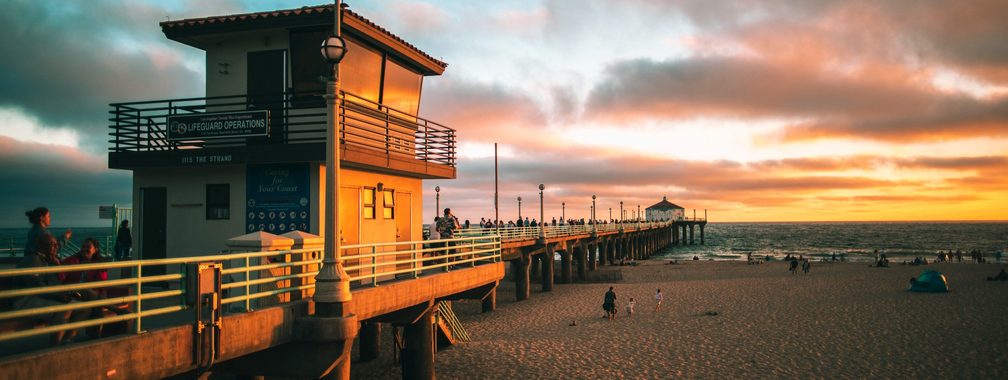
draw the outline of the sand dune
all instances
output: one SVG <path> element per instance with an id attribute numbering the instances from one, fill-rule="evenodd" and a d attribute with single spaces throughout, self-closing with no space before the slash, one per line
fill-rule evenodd
<path id="1" fill-rule="evenodd" d="M 481 315 L 477 302 L 456 302 L 455 309 L 474 340 L 438 352 L 436 360 L 437 377 L 444 379 L 626 378 L 631 379 L 692 378 L 910 378 L 1006 378 L 1008 370 L 1008 283 L 989 283 L 983 279 L 999 271 L 996 265 L 956 264 L 870 268 L 864 264 L 814 263 L 810 274 L 791 275 L 782 262 L 752 266 L 737 262 L 691 262 L 673 266 L 656 260 L 637 267 L 621 267 L 624 280 L 614 284 L 558 284 L 552 292 L 540 293 L 536 284 L 530 301 L 514 302 L 513 282 L 505 281 L 499 289 L 497 311 Z M 945 294 L 906 293 L 909 278 L 926 269 L 936 269 L 948 275 L 952 292 Z M 352 365 L 353 378 L 401 378 L 398 366 L 392 363 L 390 337 L 379 360 Z M 621 308 L 616 321 L 603 319 L 602 295 L 610 285 L 615 286 Z M 659 286 L 666 295 L 661 312 L 653 312 L 653 294 Z M 622 307 L 631 296 L 638 300 L 636 314 L 628 319 Z"/>

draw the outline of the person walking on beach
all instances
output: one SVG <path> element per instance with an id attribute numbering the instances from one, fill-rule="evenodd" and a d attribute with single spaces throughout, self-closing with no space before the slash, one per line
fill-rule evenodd
<path id="1" fill-rule="evenodd" d="M 798 262 L 797 259 L 793 258 L 790 259 L 789 270 L 793 275 L 797 273 Z"/>
<path id="2" fill-rule="evenodd" d="M 810 263 L 809 259 L 805 259 L 802 264 L 802 269 L 805 274 L 808 274 L 810 269 Z"/>
<path id="3" fill-rule="evenodd" d="M 613 287 L 610 287 L 608 291 L 605 293 L 603 307 L 606 313 L 606 317 L 610 320 L 612 320 L 615 318 L 616 310 L 616 295 Z"/>
<path id="4" fill-rule="evenodd" d="M 631 297 L 628 302 L 626 306 L 626 310 L 627 314 L 628 317 L 632 317 L 635 308 L 636 302 L 633 297 Z"/>
<path id="5" fill-rule="evenodd" d="M 660 309 L 660 307 L 664 297 L 661 291 L 661 289 L 657 289 L 656 291 L 655 298 L 656 303 L 655 304 L 655 312 L 658 312 Z"/>

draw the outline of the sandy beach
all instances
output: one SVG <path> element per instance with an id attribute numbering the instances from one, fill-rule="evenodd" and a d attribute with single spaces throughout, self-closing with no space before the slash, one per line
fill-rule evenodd
<path id="1" fill-rule="evenodd" d="M 477 302 L 455 302 L 455 310 L 473 340 L 437 352 L 436 375 L 443 379 L 507 379 L 616 378 L 637 379 L 694 378 L 1006 378 L 1008 370 L 1008 282 L 986 282 L 1002 266 L 993 264 L 945 264 L 872 268 L 862 263 L 813 263 L 810 274 L 791 275 L 783 262 L 749 266 L 744 262 L 687 262 L 676 266 L 655 260 L 636 267 L 602 267 L 601 270 L 622 270 L 623 281 L 611 284 L 557 284 L 552 292 L 543 293 L 535 283 L 530 300 L 515 302 L 513 281 L 505 280 L 498 290 L 498 310 L 482 315 Z M 401 378 L 399 366 L 393 362 L 391 328 L 383 329 L 382 356 L 372 362 L 352 364 L 352 378 Z M 909 279 L 927 269 L 942 271 L 949 279 L 950 294 L 907 293 Z M 601 307 L 603 295 L 610 285 L 615 287 L 621 309 L 615 321 L 604 319 Z M 628 318 L 623 308 L 630 296 L 638 300 L 636 314 Z M 661 311 L 654 312 L 654 289 L 661 288 L 665 296 Z"/>

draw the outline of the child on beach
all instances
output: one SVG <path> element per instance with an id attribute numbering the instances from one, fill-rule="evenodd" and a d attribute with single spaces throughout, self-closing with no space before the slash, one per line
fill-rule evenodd
<path id="1" fill-rule="evenodd" d="M 655 296 L 656 303 L 655 308 L 655 312 L 658 312 L 660 308 L 661 304 L 663 300 L 663 295 L 660 289 L 657 289 Z"/>
<path id="2" fill-rule="evenodd" d="M 628 317 L 632 317 L 636 303 L 636 301 L 631 297 L 628 302 L 626 306 L 626 310 L 627 314 Z"/>

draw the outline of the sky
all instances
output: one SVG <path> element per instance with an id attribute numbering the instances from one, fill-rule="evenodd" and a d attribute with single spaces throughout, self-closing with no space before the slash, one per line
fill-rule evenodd
<path id="1" fill-rule="evenodd" d="M 627 210 L 643 209 L 665 198 L 699 215 L 706 210 L 711 221 L 1006 220 L 1008 213 L 1008 42 L 1008 2 L 987 0 L 956 2 L 921 0 L 865 1 L 773 0 L 721 1 L 704 0 L 540 1 L 347 1 L 351 9 L 450 65 L 442 76 L 425 77 L 419 115 L 459 131 L 457 179 L 424 181 L 424 221 L 434 218 L 434 186 L 440 186 L 440 205 L 473 222 L 493 215 L 494 143 L 498 143 L 501 219 L 514 219 L 520 195 L 523 216 L 538 216 L 538 184 L 545 184 L 545 218 L 561 216 L 588 218 L 592 195 L 597 195 L 598 218 L 617 217 L 621 200 Z M 107 169 L 108 103 L 203 96 L 206 70 L 204 52 L 164 38 L 158 21 L 292 8 L 320 2 L 280 1 L 10 1 L 0 5 L 0 135 L 0 227 L 27 227 L 23 212 L 40 204 L 52 209 L 55 226 L 104 225 L 97 217 L 98 204 L 130 204 L 131 172 Z"/>

